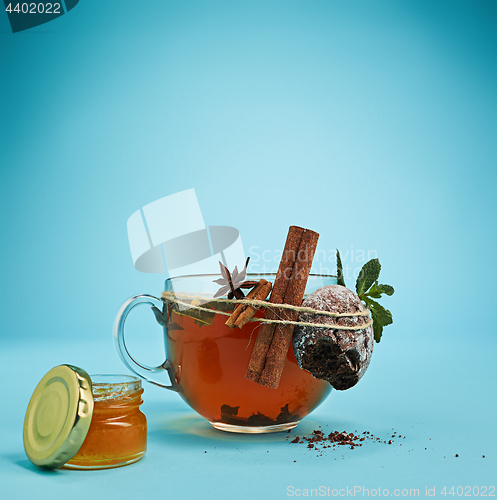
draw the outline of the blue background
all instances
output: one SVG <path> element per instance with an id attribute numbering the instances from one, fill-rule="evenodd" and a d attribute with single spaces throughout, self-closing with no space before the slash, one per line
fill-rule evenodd
<path id="1" fill-rule="evenodd" d="M 6 399 L 0 417 L 2 487 L 8 498 L 26 498 L 36 490 L 37 499 L 65 493 L 87 497 L 86 487 L 112 498 L 136 498 L 140 489 L 146 494 L 181 495 L 186 498 L 286 497 L 288 485 L 301 488 L 360 486 L 388 488 L 437 487 L 496 484 L 495 330 L 491 313 L 495 304 L 496 106 L 497 3 L 490 1 L 197 1 L 82 1 L 68 14 L 39 27 L 12 35 L 6 14 L 0 14 L 0 118 L 1 226 L 0 375 Z M 22 451 L 22 420 L 31 392 L 44 373 L 59 363 L 73 363 L 93 372 L 123 372 L 111 341 L 111 323 L 123 299 L 140 292 L 159 294 L 165 276 L 140 274 L 132 267 L 125 222 L 134 211 L 159 198 L 194 186 L 206 224 L 234 226 L 240 230 L 247 255 L 251 247 L 274 252 L 282 248 L 289 224 L 297 224 L 319 231 L 321 255 L 332 256 L 338 246 L 351 270 L 361 266 L 360 252 L 376 252 L 383 266 L 381 281 L 394 285 L 397 293 L 383 302 L 395 315 L 375 353 L 368 373 L 356 388 L 332 395 L 295 432 L 301 435 L 321 426 L 330 430 L 367 430 L 385 438 L 392 427 L 406 438 L 402 447 L 370 444 L 359 449 L 317 454 L 286 442 L 286 435 L 259 437 L 229 436 L 212 431 L 176 396 L 147 385 L 144 409 L 149 420 L 149 450 L 145 459 L 132 467 L 96 473 L 38 472 L 27 460 Z M 145 310 L 132 317 L 130 345 L 148 363 L 162 362 L 160 333 Z M 317 263 L 334 272 L 334 259 L 325 257 Z"/>

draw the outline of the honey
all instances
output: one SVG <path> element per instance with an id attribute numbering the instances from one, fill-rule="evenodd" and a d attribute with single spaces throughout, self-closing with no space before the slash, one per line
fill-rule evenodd
<path id="1" fill-rule="evenodd" d="M 92 380 L 92 392 L 94 400 L 93 414 L 88 432 L 82 446 L 74 457 L 65 464 L 63 468 L 82 469 L 96 469 L 117 467 L 127 465 L 141 459 L 145 453 L 147 440 L 147 423 L 145 415 L 141 412 L 142 396 L 143 391 L 140 379 L 134 377 L 122 375 L 93 375 Z"/>

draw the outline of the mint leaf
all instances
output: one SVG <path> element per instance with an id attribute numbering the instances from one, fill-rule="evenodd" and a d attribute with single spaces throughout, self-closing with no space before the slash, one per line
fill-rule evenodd
<path id="1" fill-rule="evenodd" d="M 394 289 L 392 286 L 384 284 L 379 284 L 381 285 L 377 285 L 378 290 L 380 290 L 382 294 L 383 293 L 384 293 L 389 296 L 393 295 L 395 290 Z"/>
<path id="2" fill-rule="evenodd" d="M 394 294 L 394 289 L 392 286 L 388 285 L 381 284 L 379 285 L 377 281 L 376 281 L 370 289 L 363 295 L 366 295 L 373 298 L 381 298 L 382 294 L 385 294 L 390 296 Z"/>
<path id="3" fill-rule="evenodd" d="M 336 252 L 337 268 L 337 284 L 345 287 L 346 286 L 344 281 L 343 272 L 343 268 L 339 252 L 337 248 Z"/>
<path id="4" fill-rule="evenodd" d="M 372 259 L 365 264 L 361 270 L 357 279 L 356 283 L 356 287 L 357 295 L 361 296 L 363 294 L 376 282 L 378 278 L 380 273 L 381 267 L 380 263 L 378 259 Z"/>
<path id="5" fill-rule="evenodd" d="M 381 291 L 377 289 L 377 282 L 375 282 L 371 288 L 366 293 L 365 292 L 361 298 L 365 298 L 363 297 L 366 296 L 373 298 L 381 298 Z"/>
<path id="6" fill-rule="evenodd" d="M 377 302 L 371 299 L 366 300 L 373 315 L 373 320 L 377 320 L 382 326 L 386 326 L 393 323 L 392 315 L 390 311 L 386 309 Z"/>
<path id="7" fill-rule="evenodd" d="M 376 343 L 379 343 L 381 339 L 383 330 L 383 326 L 379 323 L 373 320 L 373 327 L 374 339 Z"/>
<path id="8" fill-rule="evenodd" d="M 381 337 L 382 335 L 383 327 L 393 323 L 392 315 L 390 311 L 386 309 L 377 302 L 373 300 L 368 297 L 364 296 L 363 298 L 372 314 L 373 324 L 374 337 L 376 342 L 380 342 Z"/>

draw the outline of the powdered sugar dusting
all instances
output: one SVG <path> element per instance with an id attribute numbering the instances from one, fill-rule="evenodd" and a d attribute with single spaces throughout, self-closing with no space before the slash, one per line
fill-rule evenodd
<path id="1" fill-rule="evenodd" d="M 342 390 L 354 386 L 364 374 L 370 362 L 374 343 L 372 325 L 360 329 L 361 325 L 366 325 L 370 320 L 369 316 L 337 317 L 331 322 L 340 326 L 358 327 L 356 330 L 339 330 L 331 327 L 327 329 L 308 326 L 300 326 L 296 327 L 293 339 L 294 352 L 300 367 L 309 371 L 316 377 L 328 380 L 333 387 Z M 357 295 L 349 289 L 339 285 L 328 285 L 317 290 L 308 296 L 302 305 L 320 311 L 327 311 L 337 313 L 353 313 L 367 310 Z M 297 321 L 320 324 L 329 323 L 329 318 L 302 311 Z M 322 355 L 324 351 L 329 352 L 329 357 L 325 359 Z M 322 348 L 326 344 L 329 348 Z"/>

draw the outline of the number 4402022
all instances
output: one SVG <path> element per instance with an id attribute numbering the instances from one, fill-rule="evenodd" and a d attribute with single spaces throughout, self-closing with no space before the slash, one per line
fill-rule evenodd
<path id="1" fill-rule="evenodd" d="M 61 9 L 61 3 L 16 3 L 18 4 L 9 3 L 7 7 L 6 6 L 6 11 L 10 13 L 37 14 L 62 14 Z"/>
<path id="2" fill-rule="evenodd" d="M 484 497 L 488 496 L 491 497 L 495 497 L 495 486 L 480 486 L 482 487 L 476 486 L 473 487 L 469 486 L 460 486 L 456 487 L 452 486 L 449 490 L 445 485 L 440 493 L 445 496 L 449 495 L 454 496 L 479 496 Z"/>

